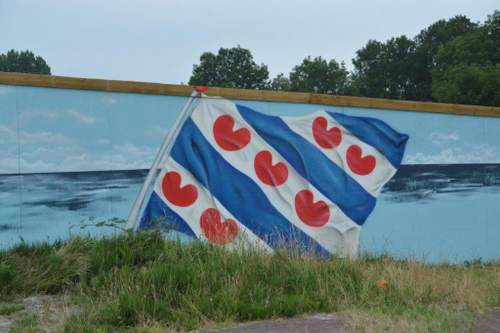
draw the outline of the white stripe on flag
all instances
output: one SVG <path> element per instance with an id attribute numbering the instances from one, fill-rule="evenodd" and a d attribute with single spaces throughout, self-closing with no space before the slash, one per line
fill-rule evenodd
<path id="1" fill-rule="evenodd" d="M 378 196 L 383 186 L 397 171 L 394 167 L 380 151 L 362 141 L 352 134 L 333 119 L 329 114 L 324 111 L 319 111 L 312 114 L 301 117 L 280 117 L 287 125 L 290 129 L 306 139 L 327 156 L 327 157 L 341 168 L 355 180 L 368 192 L 375 197 Z M 327 121 L 327 129 L 330 130 L 335 127 L 339 128 L 342 134 L 340 144 L 334 148 L 325 148 L 318 144 L 314 136 L 312 122 L 319 117 L 324 117 Z M 346 155 L 349 148 L 354 145 L 360 146 L 363 158 L 369 155 L 375 157 L 376 165 L 372 172 L 366 175 L 360 175 L 353 172 L 348 163 Z"/>
<path id="2" fill-rule="evenodd" d="M 226 245 L 227 248 L 234 249 L 244 248 L 248 246 L 254 248 L 258 248 L 272 253 L 274 251 L 268 245 L 234 217 L 203 185 L 199 183 L 191 173 L 170 157 L 169 157 L 165 163 L 155 185 L 154 190 L 156 193 L 167 206 L 178 214 L 190 227 L 198 239 L 209 241 L 207 238 L 200 225 L 200 217 L 208 208 L 214 208 L 218 210 L 222 221 L 231 219 L 238 224 L 238 232 L 236 238 L 231 242 Z M 184 187 L 189 184 L 195 185 L 197 191 L 197 198 L 192 205 L 185 207 L 172 204 L 166 197 L 162 188 L 162 184 L 165 174 L 174 171 L 181 175 L 181 182 L 180 186 Z"/>
<path id="3" fill-rule="evenodd" d="M 207 140 L 222 157 L 235 168 L 253 180 L 265 194 L 273 206 L 291 223 L 299 228 L 326 249 L 334 253 L 340 253 L 344 246 L 343 233 L 352 228 L 360 228 L 357 224 L 352 221 L 333 203 L 324 196 L 305 179 L 301 177 L 285 159 L 261 138 L 257 133 L 241 116 L 233 103 L 223 100 L 202 100 L 198 106 L 193 112 L 191 118 Z M 330 210 L 330 218 L 326 224 L 320 227 L 309 226 L 301 221 L 295 213 L 295 195 L 300 191 L 306 189 L 313 193 L 315 202 L 322 200 L 327 204 Z M 229 151 L 221 148 L 217 143 L 213 134 L 213 127 L 216 120 L 219 116 L 230 114 L 235 122 L 234 130 L 245 128 L 251 132 L 251 142 L 242 149 Z M 288 179 L 281 185 L 277 186 L 267 185 L 262 182 L 257 175 L 254 168 L 255 155 L 264 150 L 271 152 L 273 165 L 280 162 L 285 164 L 288 170 Z"/>

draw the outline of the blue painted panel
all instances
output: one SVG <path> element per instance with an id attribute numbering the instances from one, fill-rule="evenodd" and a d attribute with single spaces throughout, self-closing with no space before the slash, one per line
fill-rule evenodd
<path id="1" fill-rule="evenodd" d="M 95 235 L 117 232 L 111 228 L 79 227 L 86 222 L 126 216 L 163 137 L 188 98 L 180 97 L 0 85 L 0 247 L 7 247 L 19 242 L 21 236 L 27 241 L 41 241 L 67 237 L 71 234 L 88 233 Z M 500 118 L 476 117 L 300 104 L 247 101 L 234 101 L 267 114 L 293 116 L 321 110 L 379 118 L 397 130 L 410 136 L 401 169 L 383 190 L 376 207 L 361 230 L 361 247 L 363 251 L 438 261 L 489 260 L 500 259 L 500 141 Z"/>

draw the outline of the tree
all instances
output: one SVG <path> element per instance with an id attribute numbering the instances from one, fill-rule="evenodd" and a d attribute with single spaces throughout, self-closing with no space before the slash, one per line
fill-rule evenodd
<path id="1" fill-rule="evenodd" d="M 311 92 L 333 94 L 343 94 L 346 87 L 348 76 L 348 72 L 343 63 L 339 64 L 333 59 L 328 61 L 320 57 L 313 58 L 306 57 L 301 64 L 294 67 L 289 76 L 289 86 L 291 91 Z"/>
<path id="2" fill-rule="evenodd" d="M 352 75 L 352 81 L 350 92 L 354 94 L 363 96 L 399 99 L 415 99 L 415 82 L 414 78 L 415 74 L 415 43 L 404 35 L 399 37 L 390 39 L 385 43 L 373 40 L 370 40 L 363 49 L 358 50 L 355 58 L 353 59 L 354 71 Z"/>
<path id="3" fill-rule="evenodd" d="M 273 79 L 269 82 L 269 84 L 268 88 L 272 90 L 285 91 L 290 91 L 290 80 L 286 77 L 285 77 L 283 73 L 280 73 Z"/>
<path id="4" fill-rule="evenodd" d="M 403 35 L 399 37 L 390 39 L 384 43 L 371 39 L 364 47 L 357 51 L 356 56 L 353 60 L 354 68 L 352 84 L 350 92 L 357 95 L 373 97 L 418 100 L 431 100 L 432 84 L 432 71 L 435 65 L 434 58 L 440 47 L 457 37 L 464 35 L 476 29 L 477 25 L 473 23 L 466 16 L 457 16 L 447 21 L 441 19 L 420 32 L 414 39 L 410 39 Z"/>
<path id="5" fill-rule="evenodd" d="M 435 57 L 435 64 L 432 74 L 432 94 L 437 101 L 444 102 L 487 105 L 500 105 L 500 11 L 495 11 L 484 24 L 472 31 L 462 36 L 457 37 L 440 48 Z"/>
<path id="6" fill-rule="evenodd" d="M 16 72 L 25 73 L 40 74 L 44 74 L 51 75 L 50 68 L 42 57 L 33 55 L 33 52 L 27 50 L 19 52 L 14 50 L 10 50 L 5 54 L 0 54 L 0 71 L 7 72 Z"/>
<path id="7" fill-rule="evenodd" d="M 465 65 L 464 63 L 448 68 L 442 75 L 436 75 L 432 86 L 434 98 L 440 102 L 467 104 L 483 105 L 500 106 L 500 64 L 494 65 L 484 66 L 477 64 Z"/>
<path id="8" fill-rule="evenodd" d="M 193 65 L 193 72 L 189 82 L 190 85 L 201 85 L 250 89 L 265 89 L 269 74 L 266 64 L 257 65 L 254 61 L 252 55 L 249 50 L 237 46 L 236 48 L 220 48 L 217 55 L 210 52 L 203 53 L 200 58 L 200 65 Z"/>
<path id="9" fill-rule="evenodd" d="M 435 66 L 435 57 L 440 47 L 457 37 L 462 36 L 473 31 L 477 28 L 477 24 L 473 23 L 465 16 L 459 15 L 447 20 L 440 20 L 432 24 L 417 35 L 414 40 L 416 44 L 415 57 L 415 75 L 414 80 L 416 84 L 415 100 L 431 100 L 432 84 L 432 72 Z"/>

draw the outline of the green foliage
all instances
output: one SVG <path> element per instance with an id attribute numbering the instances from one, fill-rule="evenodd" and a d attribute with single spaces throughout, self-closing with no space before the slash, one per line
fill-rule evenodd
<path id="1" fill-rule="evenodd" d="M 273 90 L 282 91 L 290 91 L 291 89 L 290 84 L 290 80 L 286 77 L 285 77 L 283 73 L 280 73 L 274 78 L 269 82 L 269 89 Z"/>
<path id="2" fill-rule="evenodd" d="M 467 104 L 500 106 L 500 64 L 483 66 L 476 64 L 467 65 L 463 64 L 459 64 L 437 72 L 433 80 L 433 95 L 436 100 L 440 102 Z"/>
<path id="3" fill-rule="evenodd" d="M 414 39 L 410 39 L 405 36 L 390 39 L 384 43 L 378 41 L 370 40 L 364 47 L 357 51 L 356 56 L 353 60 L 354 68 L 352 84 L 350 92 L 356 95 L 397 99 L 422 100 L 431 100 L 432 71 L 435 65 L 435 56 L 441 46 L 457 37 L 474 31 L 477 26 L 464 16 L 457 16 L 447 21 L 441 19 L 420 32 Z"/>
<path id="4" fill-rule="evenodd" d="M 415 68 L 415 42 L 409 39 L 405 35 L 400 37 L 393 38 L 384 43 L 372 40 L 368 42 L 366 46 L 357 51 L 356 58 L 352 60 L 355 67 L 353 75 L 352 90 L 354 94 L 363 96 L 399 99 L 416 99 L 414 74 Z"/>
<path id="5" fill-rule="evenodd" d="M 465 35 L 473 31 L 477 28 L 477 24 L 470 21 L 470 19 L 462 15 L 458 15 L 448 20 L 440 20 L 432 24 L 428 27 L 424 29 L 416 36 L 414 40 L 416 44 L 415 55 L 415 68 L 414 75 L 416 100 L 431 100 L 432 72 L 435 66 L 435 57 L 439 49 L 448 42 L 457 37 Z"/>
<path id="6" fill-rule="evenodd" d="M 433 97 L 438 101 L 445 102 L 487 105 L 500 105 L 500 12 L 496 11 L 484 24 L 473 31 L 463 36 L 457 37 L 440 48 L 435 58 L 435 67 L 433 71 L 432 86 Z"/>
<path id="7" fill-rule="evenodd" d="M 25 316 L 16 322 L 14 326 L 10 329 L 9 333 L 42 333 L 45 331 L 39 328 L 38 327 L 38 317 L 35 315 L 27 315 L 29 316 Z"/>
<path id="8" fill-rule="evenodd" d="M 0 316 L 7 316 L 24 309 L 24 307 L 22 304 L 12 303 L 0 303 Z"/>
<path id="9" fill-rule="evenodd" d="M 66 287 L 74 284 L 88 270 L 88 260 L 83 254 L 73 251 L 68 246 L 60 242 L 53 245 L 46 244 L 34 245 L 29 245 L 23 244 L 16 247 L 7 253 L 0 251 L 0 295 L 8 296 L 13 294 L 28 295 L 34 293 L 54 293 L 61 292 Z"/>
<path id="10" fill-rule="evenodd" d="M 14 50 L 10 50 L 5 54 L 0 54 L 0 71 L 7 72 L 31 73 L 34 74 L 44 74 L 51 75 L 50 68 L 46 62 L 43 58 L 39 56 L 35 56 L 34 53 L 28 50 L 19 52 Z"/>
<path id="11" fill-rule="evenodd" d="M 234 48 L 220 48 L 217 55 L 210 52 L 203 53 L 200 58 L 200 65 L 193 65 L 193 72 L 189 82 L 190 85 L 202 85 L 223 87 L 253 89 L 261 89 L 265 87 L 268 79 L 269 73 L 267 68 L 264 64 L 258 65 L 254 62 L 251 52 L 247 49 L 238 46 Z"/>
<path id="12" fill-rule="evenodd" d="M 301 64 L 294 67 L 289 76 L 290 86 L 291 91 L 311 92 L 331 94 L 343 94 L 346 88 L 348 75 L 348 72 L 343 63 L 339 64 L 332 58 L 329 62 L 321 57 L 314 58 L 306 57 Z"/>

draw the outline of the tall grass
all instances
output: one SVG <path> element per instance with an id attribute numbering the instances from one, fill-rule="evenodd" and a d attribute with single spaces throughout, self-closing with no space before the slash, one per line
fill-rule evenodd
<path id="1" fill-rule="evenodd" d="M 66 324 L 66 332 L 94 331 L 99 328 L 106 332 L 138 326 L 161 325 L 176 329 L 189 330 L 212 323 L 230 322 L 289 316 L 312 312 L 348 312 L 355 321 L 363 322 L 363 314 L 369 312 L 381 318 L 397 316 L 424 321 L 445 330 L 469 324 L 476 314 L 491 306 L 500 306 L 500 265 L 496 263 L 486 265 L 478 263 L 467 266 L 429 265 L 383 258 L 366 258 L 355 261 L 339 259 L 326 260 L 284 251 L 271 255 L 249 250 L 228 252 L 218 247 L 202 243 L 183 244 L 173 241 L 165 241 L 159 233 L 130 234 L 98 240 L 77 238 L 51 245 L 22 245 L 8 251 L 0 252 L 0 297 L 5 298 L 41 293 L 71 293 L 79 296 L 81 311 Z M 442 313 L 455 313 L 461 310 L 470 320 L 458 324 Z M 382 278 L 388 282 L 386 287 L 378 287 L 376 281 Z"/>

